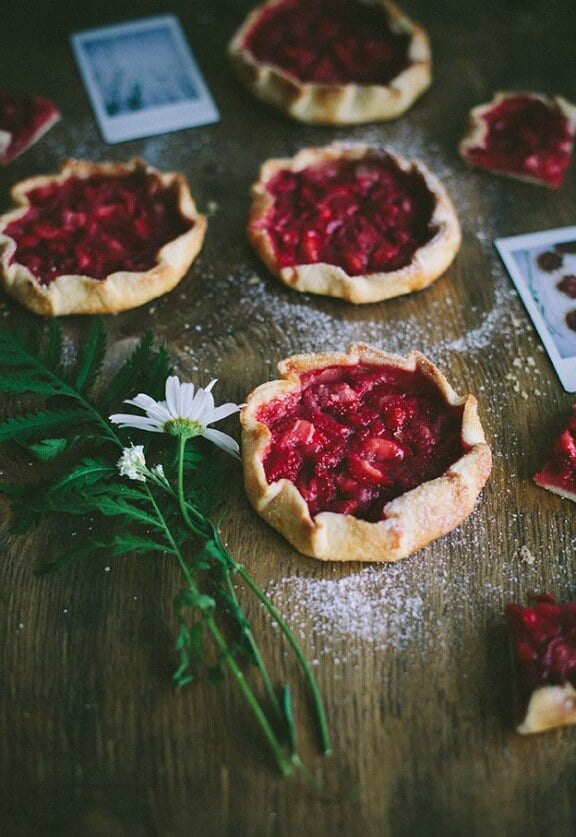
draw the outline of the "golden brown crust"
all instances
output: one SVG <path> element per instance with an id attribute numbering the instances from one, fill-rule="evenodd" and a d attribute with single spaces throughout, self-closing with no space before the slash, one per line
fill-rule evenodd
<path id="1" fill-rule="evenodd" d="M 294 119 L 304 122 L 322 124 L 356 124 L 394 119 L 406 111 L 431 84 L 431 55 L 428 37 L 424 29 L 410 20 L 397 6 L 388 0 L 373 0 L 374 4 L 383 8 L 393 31 L 410 35 L 408 51 L 409 66 L 386 85 L 338 84 L 306 83 L 276 67 L 258 62 L 244 46 L 245 38 L 265 8 L 282 0 L 269 0 L 250 14 L 231 42 L 229 52 L 232 65 L 239 79 L 254 96 Z"/>
<path id="2" fill-rule="evenodd" d="M 476 399 L 471 395 L 459 397 L 438 369 L 419 352 L 413 352 L 404 358 L 361 344 L 354 344 L 344 353 L 293 356 L 281 362 L 278 367 L 282 380 L 272 381 L 259 386 L 248 396 L 246 405 L 241 412 L 244 474 L 247 494 L 256 511 L 302 553 L 322 560 L 391 562 L 407 556 L 429 542 L 451 531 L 469 515 L 491 471 L 491 456 L 478 415 Z M 313 518 L 304 499 L 294 484 L 285 478 L 269 485 L 264 472 L 263 459 L 271 437 L 269 429 L 257 419 L 258 409 L 271 400 L 281 398 L 300 388 L 300 377 L 306 371 L 337 365 L 354 365 L 360 362 L 377 365 L 390 364 L 408 370 L 419 370 L 433 382 L 449 405 L 463 405 L 462 439 L 470 449 L 440 477 L 425 483 L 389 502 L 385 508 L 386 519 L 375 523 L 360 520 L 350 515 L 322 512 Z"/>
<path id="3" fill-rule="evenodd" d="M 186 180 L 181 174 L 159 172 L 140 160 L 133 160 L 127 163 L 96 163 L 89 161 L 68 160 L 64 162 L 58 175 L 32 177 L 18 183 L 12 188 L 11 195 L 18 208 L 0 217 L 0 279 L 5 291 L 34 313 L 46 315 L 89 314 L 115 313 L 139 306 L 172 290 L 186 273 L 202 246 L 207 225 L 206 218 L 197 211 Z M 85 275 L 60 275 L 46 287 L 40 284 L 27 267 L 17 262 L 9 264 L 16 247 L 14 240 L 4 234 L 7 224 L 25 214 L 29 205 L 27 194 L 32 190 L 49 184 L 62 183 L 71 177 L 86 178 L 96 174 L 119 175 L 141 170 L 156 175 L 165 189 L 176 189 L 179 210 L 183 218 L 193 222 L 191 229 L 163 246 L 157 254 L 157 265 L 144 272 L 117 271 L 100 281 Z"/>
<path id="4" fill-rule="evenodd" d="M 321 148 L 304 148 L 293 158 L 267 160 L 261 168 L 258 181 L 252 187 L 250 212 L 247 231 L 250 242 L 270 271 L 289 287 L 299 291 L 336 297 L 358 304 L 377 302 L 425 288 L 442 275 L 454 260 L 461 243 L 461 230 L 454 208 L 444 187 L 435 175 L 419 160 L 407 160 L 387 150 L 363 144 L 334 144 Z M 265 220 L 275 201 L 267 189 L 267 183 L 281 170 L 296 171 L 336 159 L 355 160 L 375 156 L 390 159 L 404 172 L 418 171 L 436 202 L 430 224 L 436 231 L 431 239 L 414 253 L 411 263 L 405 267 L 394 271 L 351 276 L 341 267 L 324 263 L 307 264 L 280 268 L 271 238 L 265 227 Z"/>
<path id="5" fill-rule="evenodd" d="M 523 734 L 528 734 L 542 732 L 559 727 L 576 724 L 576 691 L 570 682 L 561 685 L 545 686 L 537 689 L 532 693 L 526 714 L 521 724 L 517 727 L 517 731 Z"/>
<path id="6" fill-rule="evenodd" d="M 468 164 L 473 166 L 474 162 L 468 157 L 468 150 L 483 148 L 488 134 L 488 124 L 484 116 L 508 98 L 520 95 L 539 100 L 550 107 L 557 106 L 567 119 L 573 134 L 576 129 L 576 107 L 563 97 L 557 96 L 550 98 L 538 93 L 526 92 L 499 91 L 495 93 L 491 101 L 477 106 L 471 109 L 468 116 L 468 123 L 466 132 L 459 145 L 459 154 Z M 494 170 L 493 173 L 510 177 L 526 182 L 542 185 L 549 185 L 540 178 L 509 172 Z"/>

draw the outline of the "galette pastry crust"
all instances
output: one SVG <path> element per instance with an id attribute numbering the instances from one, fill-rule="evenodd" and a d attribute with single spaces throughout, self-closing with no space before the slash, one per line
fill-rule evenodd
<path id="1" fill-rule="evenodd" d="M 258 513 L 302 553 L 322 560 L 392 562 L 405 557 L 459 525 L 470 513 L 491 469 L 491 456 L 477 412 L 477 403 L 472 394 L 459 398 L 439 370 L 419 352 L 411 352 L 406 359 L 363 344 L 354 344 L 344 353 L 297 355 L 284 360 L 278 366 L 282 379 L 262 384 L 249 395 L 241 414 L 244 474 L 248 498 Z M 301 388 L 301 376 L 310 371 L 335 366 L 353 366 L 359 363 L 393 366 L 403 370 L 420 372 L 431 382 L 448 406 L 462 406 L 461 438 L 466 450 L 440 477 L 422 483 L 384 505 L 384 518 L 376 522 L 369 522 L 350 515 L 324 511 L 313 517 L 303 496 L 291 480 L 283 479 L 268 483 L 263 463 L 272 437 L 269 427 L 258 419 L 259 410 L 270 402 L 285 398 Z"/>
<path id="2" fill-rule="evenodd" d="M 197 211 L 185 177 L 178 173 L 160 172 L 138 159 L 125 163 L 97 163 L 89 161 L 68 160 L 63 163 L 59 174 L 36 176 L 18 183 L 11 189 L 11 195 L 18 208 L 0 217 L 0 279 L 5 291 L 34 313 L 53 316 L 73 314 L 102 314 L 119 312 L 139 306 L 172 290 L 184 276 L 202 247 L 207 224 L 205 216 Z M 190 228 L 160 248 L 151 269 L 140 271 L 117 271 L 102 279 L 96 279 L 88 275 L 59 275 L 47 284 L 39 283 L 29 268 L 17 262 L 17 244 L 5 231 L 9 224 L 25 215 L 30 206 L 27 193 L 42 187 L 65 183 L 70 178 L 86 179 L 95 176 L 117 176 L 128 175 L 135 172 L 140 172 L 156 177 L 164 190 L 173 190 L 178 211 L 184 222 L 190 222 Z"/>
<path id="3" fill-rule="evenodd" d="M 388 0 L 373 0 L 368 4 L 381 8 L 392 33 L 409 36 L 407 51 L 408 66 L 388 82 L 381 84 L 363 84 L 352 81 L 347 83 L 323 83 L 302 81 L 292 73 L 272 64 L 258 61 L 245 43 L 249 34 L 269 7 L 280 4 L 284 0 L 269 0 L 250 14 L 231 42 L 229 52 L 232 65 L 239 79 L 255 97 L 292 118 L 302 122 L 322 124 L 356 124 L 394 119 L 406 111 L 431 84 L 431 53 L 428 37 L 424 29 L 410 20 L 396 5 Z"/>
<path id="4" fill-rule="evenodd" d="M 247 232 L 251 243 L 262 260 L 273 274 L 289 287 L 299 291 L 341 298 L 352 303 L 373 303 L 420 290 L 431 284 L 447 270 L 458 252 L 461 242 L 461 230 L 455 210 L 445 188 L 436 176 L 420 160 L 408 160 L 388 150 L 364 144 L 334 144 L 325 147 L 301 149 L 293 158 L 267 160 L 261 168 L 258 180 L 251 189 L 251 205 Z M 322 262 L 280 266 L 272 239 L 266 227 L 266 220 L 274 205 L 275 199 L 268 190 L 268 184 L 282 169 L 295 172 L 335 161 L 358 161 L 374 158 L 392 162 L 402 173 L 419 173 L 435 204 L 429 221 L 431 237 L 413 253 L 410 263 L 398 269 L 350 276 L 342 266 Z"/>
<path id="5" fill-rule="evenodd" d="M 569 681 L 561 685 L 549 685 L 538 688 L 531 695 L 525 715 L 522 721 L 517 727 L 517 731 L 522 734 L 529 734 L 543 732 L 563 726 L 576 725 L 576 691 Z"/>
<path id="6" fill-rule="evenodd" d="M 541 94 L 532 92 L 523 93 L 506 91 L 498 91 L 491 101 L 472 108 L 469 113 L 467 130 L 459 145 L 460 156 L 471 166 L 477 166 L 493 173 L 535 184 L 556 188 L 561 184 L 565 170 L 568 166 L 573 145 L 574 136 L 576 132 L 576 107 L 560 95 L 549 98 Z M 538 173 L 535 160 L 533 175 L 527 171 L 514 171 L 502 166 L 493 167 L 476 159 L 474 152 L 483 151 L 489 138 L 490 126 L 488 115 L 502 104 L 518 98 L 539 102 L 552 112 L 556 111 L 565 118 L 567 135 L 562 153 L 565 158 L 561 171 L 553 171 L 549 174 Z"/>

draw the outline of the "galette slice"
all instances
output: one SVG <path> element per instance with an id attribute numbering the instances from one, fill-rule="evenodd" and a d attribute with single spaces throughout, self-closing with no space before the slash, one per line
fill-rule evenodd
<path id="1" fill-rule="evenodd" d="M 409 108 L 431 83 L 431 58 L 428 38 L 424 30 L 412 21 L 389 0 L 269 0 L 249 16 L 232 41 L 229 50 L 232 63 L 239 78 L 253 95 L 292 118 L 303 122 L 331 124 L 353 124 L 395 118 Z"/>
<path id="2" fill-rule="evenodd" d="M 439 370 L 421 354 L 413 351 L 406 359 L 359 343 L 344 353 L 293 356 L 278 364 L 282 379 L 262 384 L 251 393 L 241 413 L 244 475 L 247 494 L 256 511 L 300 552 L 324 560 L 349 561 L 396 561 L 455 528 L 469 515 L 491 469 L 491 456 L 477 412 L 477 403 L 473 396 L 458 397 Z"/>
<path id="3" fill-rule="evenodd" d="M 0 90 L 0 164 L 6 165 L 25 151 L 45 134 L 60 117 L 59 111 L 51 101 L 43 97 L 25 95 L 9 91 Z"/>
<path id="4" fill-rule="evenodd" d="M 576 404 L 575 404 L 566 426 L 552 445 L 543 468 L 534 475 L 535 482 L 540 486 L 571 500 L 576 502 Z"/>
<path id="5" fill-rule="evenodd" d="M 248 229 L 248 237 L 261 259 L 280 280 L 295 290 L 338 297 L 354 303 L 376 302 L 424 288 L 440 276 L 453 261 L 461 242 L 460 226 L 448 194 L 439 180 L 419 160 L 407 160 L 385 149 L 361 144 L 334 144 L 326 147 L 303 149 L 292 159 L 270 159 L 262 166 L 258 180 L 253 187 Z"/>
<path id="6" fill-rule="evenodd" d="M 112 313 L 134 308 L 173 289 L 185 274 L 202 246 L 206 225 L 206 218 L 198 213 L 185 178 L 178 173 L 161 173 L 138 159 L 127 163 L 99 163 L 72 160 L 65 163 L 59 175 L 34 177 L 16 184 L 12 190 L 12 197 L 18 208 L 0 217 L 0 279 L 6 292 L 35 313 L 51 315 Z"/>
<path id="7" fill-rule="evenodd" d="M 535 605 L 526 608 L 514 603 L 506 605 L 506 615 L 511 644 L 515 676 L 515 711 L 518 724 L 517 729 L 520 733 L 536 733 L 563 726 L 576 724 L 576 602 L 558 604 L 551 594 L 535 596 Z"/>
<path id="8" fill-rule="evenodd" d="M 576 127 L 576 107 L 561 97 L 550 99 L 537 93 L 521 93 L 499 92 L 491 102 L 471 109 L 468 130 L 460 145 L 460 155 L 470 164 L 500 174 L 555 188 L 560 186 L 570 163 Z"/>

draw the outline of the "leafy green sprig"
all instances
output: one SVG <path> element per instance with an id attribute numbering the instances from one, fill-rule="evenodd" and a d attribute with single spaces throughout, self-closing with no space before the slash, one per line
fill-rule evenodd
<path id="1" fill-rule="evenodd" d="M 95 319 L 77 363 L 65 363 L 62 331 L 54 319 L 41 336 L 37 329 L 18 338 L 6 331 L 0 332 L 0 392 L 35 399 L 25 411 L 0 423 L 0 442 L 20 444 L 41 463 L 46 463 L 49 476 L 34 482 L 0 484 L 0 493 L 9 498 L 13 510 L 12 532 L 24 533 L 51 514 L 102 518 L 98 537 L 66 549 L 43 568 L 52 571 L 99 552 L 114 556 L 163 554 L 175 558 L 185 583 L 172 602 L 179 628 L 176 644 L 179 660 L 173 679 L 181 688 L 203 672 L 216 681 L 227 672 L 233 678 L 266 740 L 282 775 L 305 770 L 298 754 L 296 727 L 289 685 L 276 689 L 236 592 L 235 581 L 241 581 L 269 613 L 291 648 L 308 686 L 317 723 L 321 750 L 329 755 L 331 748 L 322 698 L 311 669 L 295 637 L 274 606 L 242 565 L 229 554 L 213 522 L 215 477 L 220 460 L 207 459 L 199 434 L 234 454 L 235 441 L 202 423 L 206 410 L 174 419 L 171 415 L 156 428 L 150 419 L 133 416 L 133 433 L 142 444 L 128 447 L 126 430 L 112 426 L 107 414 L 137 388 L 150 394 L 149 402 L 161 397 L 166 381 L 172 382 L 168 355 L 163 348 L 154 348 L 151 334 L 145 335 L 132 354 L 103 388 L 100 371 L 107 351 L 102 321 Z M 244 675 L 245 664 L 252 664 L 260 678 L 263 697 Z M 211 400 L 211 386 L 201 392 L 202 407 Z M 224 405 L 213 412 L 214 416 L 231 413 L 233 405 Z M 117 423 L 130 422 L 129 415 L 111 416 Z M 147 456 L 159 462 L 150 469 L 146 463 Z M 144 430 L 156 429 L 152 442 Z M 166 401 L 157 403 L 157 408 L 166 410 Z"/>

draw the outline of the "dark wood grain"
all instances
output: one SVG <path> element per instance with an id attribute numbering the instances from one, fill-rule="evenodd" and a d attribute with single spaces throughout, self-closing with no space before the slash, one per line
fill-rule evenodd
<path id="1" fill-rule="evenodd" d="M 547 590 L 566 600 L 576 597 L 574 506 L 535 487 L 530 479 L 573 399 L 562 388 L 493 249 L 493 238 L 575 223 L 574 168 L 558 192 L 467 170 L 455 152 L 469 108 L 501 89 L 538 90 L 576 100 L 574 9 L 569 2 L 472 3 L 412 0 L 405 9 L 429 29 L 434 50 L 435 84 L 410 112 L 395 123 L 347 129 L 312 128 L 289 123 L 253 101 L 234 83 L 225 58 L 225 46 L 250 4 L 223 0 L 173 1 L 222 114 L 220 124 L 108 147 L 101 141 L 67 43 L 70 31 L 166 11 L 160 1 L 76 4 L 61 1 L 48 4 L 10 3 L 1 28 L 2 86 L 47 95 L 60 105 L 64 118 L 40 143 L 0 173 L 0 203 L 7 208 L 9 186 L 23 177 L 55 169 L 60 157 L 73 156 L 121 160 L 138 154 L 159 167 L 185 172 L 201 210 L 212 208 L 205 248 L 179 289 L 154 303 L 105 321 L 113 352 L 122 355 L 148 327 L 167 343 L 178 370 L 201 384 L 217 375 L 221 397 L 241 401 L 252 387 L 273 376 L 276 362 L 292 352 L 342 348 L 356 339 L 401 352 L 418 347 L 437 362 L 458 390 L 476 393 L 495 456 L 493 476 L 472 516 L 460 529 L 394 567 L 320 564 L 299 555 L 255 515 L 245 501 L 239 472 L 232 484 L 224 534 L 231 549 L 269 592 L 302 639 L 326 696 L 334 745 L 333 758 L 322 762 L 306 724 L 308 711 L 303 689 L 295 695 L 307 760 L 324 778 L 322 794 L 299 779 L 282 781 L 235 689 L 198 682 L 177 693 L 171 682 L 175 629 L 169 602 L 179 586 L 178 569 L 165 559 L 92 560 L 42 580 L 33 574 L 47 542 L 61 537 L 56 525 L 20 541 L 3 537 L 0 570 L 0 831 L 10 835 L 427 835 L 570 835 L 576 831 L 576 731 L 571 729 L 525 739 L 513 730 L 503 605 L 510 599 L 523 601 L 528 590 Z M 420 294 L 364 308 L 295 294 L 282 287 L 261 267 L 244 239 L 248 189 L 262 160 L 335 139 L 372 140 L 423 159 L 445 180 L 463 224 L 463 250 L 445 277 Z M 261 608 L 246 604 L 273 672 L 296 674 Z M 32 324 L 35 319 L 4 298 L 0 303 L 0 324 Z M 70 341 L 81 341 L 88 321 L 74 317 L 63 323 Z M 520 560 L 522 545 L 536 557 L 532 566 Z"/>

